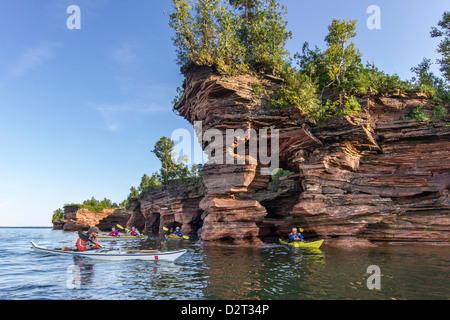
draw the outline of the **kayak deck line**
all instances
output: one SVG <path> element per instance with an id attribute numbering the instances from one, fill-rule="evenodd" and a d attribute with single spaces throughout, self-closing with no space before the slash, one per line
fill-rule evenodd
<path id="1" fill-rule="evenodd" d="M 134 260 L 156 261 L 160 260 L 173 262 L 177 259 L 182 255 L 188 251 L 184 249 L 182 250 L 167 252 L 147 251 L 130 251 L 112 250 L 104 249 L 80 252 L 78 251 L 66 251 L 59 249 L 54 249 L 42 247 L 31 241 L 33 248 L 38 251 L 53 254 L 66 255 L 86 257 L 94 259 L 103 260 L 121 261 Z"/>

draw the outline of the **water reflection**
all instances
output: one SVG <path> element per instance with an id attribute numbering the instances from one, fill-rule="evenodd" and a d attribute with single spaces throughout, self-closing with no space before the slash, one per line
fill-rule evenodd
<path id="1" fill-rule="evenodd" d="M 161 261 L 155 262 L 130 261 L 124 262 L 107 262 L 78 257 L 68 257 L 42 254 L 31 251 L 29 243 L 21 239 L 35 239 L 44 246 L 73 243 L 73 235 L 48 231 L 26 230 L 25 234 L 6 244 L 0 254 L 0 265 L 3 271 L 0 275 L 0 288 L 4 298 L 13 299 L 148 299 L 158 300 L 181 299 L 189 300 L 212 299 L 242 300 L 305 299 L 449 299 L 450 281 L 448 276 L 450 269 L 450 247 L 384 246 L 369 248 L 338 249 L 324 246 L 319 250 L 309 250 L 305 248 L 294 248 L 273 243 L 261 248 L 246 248 L 207 246 L 195 241 L 167 241 L 159 237 L 104 243 L 108 248 L 137 249 L 157 249 L 163 251 L 187 249 L 187 253 L 174 263 Z M 370 275 L 365 272 L 370 265 L 378 265 L 381 270 L 381 290 L 368 290 L 366 283 Z M 80 290 L 68 289 L 67 280 L 80 281 Z M 72 272 L 66 273 L 71 266 L 78 267 L 79 273 Z M 11 240 L 8 233 L 3 238 Z"/>
<path id="2" fill-rule="evenodd" d="M 287 248 L 276 246 L 272 246 L 264 248 L 243 248 L 227 247 L 207 246 L 203 248 L 205 273 L 208 277 L 208 285 L 204 290 L 205 297 L 212 299 L 249 299 L 253 300 L 264 299 L 282 299 L 288 295 L 292 298 L 292 294 L 296 295 L 299 282 L 303 281 L 304 275 L 310 272 L 316 272 L 318 267 L 325 264 L 325 253 L 319 249 L 313 250 L 305 250 L 301 248 Z"/>

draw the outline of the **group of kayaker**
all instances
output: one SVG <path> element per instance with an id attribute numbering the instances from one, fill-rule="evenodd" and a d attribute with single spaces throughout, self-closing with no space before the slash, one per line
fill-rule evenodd
<path id="1" fill-rule="evenodd" d="M 128 231 L 127 234 L 133 236 L 139 236 L 141 235 L 139 231 L 134 227 L 132 227 L 131 231 Z M 113 225 L 112 230 L 108 235 L 114 237 L 120 237 L 120 235 L 119 233 Z M 127 230 L 126 228 L 125 230 Z"/>
<path id="2" fill-rule="evenodd" d="M 79 251 L 95 250 L 103 247 L 99 243 L 97 238 L 100 231 L 98 227 L 91 227 L 86 234 L 80 231 L 78 240 L 76 241 L 76 245 L 71 249 Z M 304 236 L 300 233 L 304 230 L 300 228 L 293 228 L 291 233 L 289 234 L 289 238 L 290 242 L 294 242 L 299 241 L 304 242 Z M 176 227 L 175 230 L 170 231 L 172 232 L 170 233 L 179 237 L 184 237 L 179 227 Z M 131 228 L 133 229 L 127 233 L 133 236 L 140 236 L 139 231 L 134 227 Z M 109 234 L 109 236 L 115 236 L 119 237 L 120 235 L 114 226 Z"/>

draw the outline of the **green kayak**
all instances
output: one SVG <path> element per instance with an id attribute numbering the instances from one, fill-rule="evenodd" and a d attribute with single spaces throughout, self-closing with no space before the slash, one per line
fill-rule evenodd
<path id="1" fill-rule="evenodd" d="M 321 240 L 312 242 L 304 242 L 298 241 L 289 243 L 279 239 L 279 242 L 282 244 L 288 245 L 293 247 L 302 248 L 313 248 L 317 249 L 320 248 L 324 241 L 325 240 Z"/>

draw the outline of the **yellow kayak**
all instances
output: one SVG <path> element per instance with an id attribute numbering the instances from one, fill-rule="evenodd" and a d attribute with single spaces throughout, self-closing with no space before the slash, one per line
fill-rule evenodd
<path id="1" fill-rule="evenodd" d="M 323 244 L 324 240 L 322 240 L 311 242 L 302 242 L 298 241 L 289 243 L 279 239 L 279 242 L 282 244 L 288 245 L 293 247 L 302 248 L 313 248 L 318 249 Z"/>
<path id="2" fill-rule="evenodd" d="M 172 234 L 169 235 L 165 235 L 166 239 L 182 240 L 185 238 Z"/>

